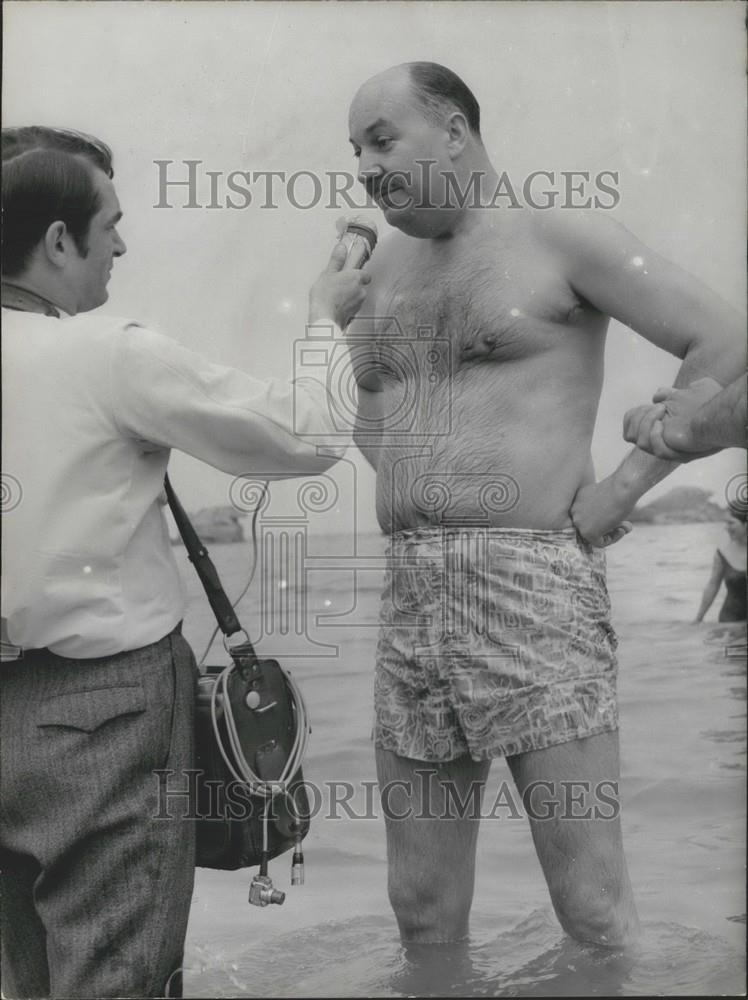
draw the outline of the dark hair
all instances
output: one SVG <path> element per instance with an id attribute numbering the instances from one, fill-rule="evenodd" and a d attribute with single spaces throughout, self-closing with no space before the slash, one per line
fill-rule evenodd
<path id="1" fill-rule="evenodd" d="M 113 177 L 112 154 L 108 146 L 93 137 L 75 131 L 36 126 L 2 129 L 2 152 L 3 274 L 12 277 L 23 273 L 33 251 L 51 224 L 56 221 L 64 222 L 82 256 L 88 252 L 87 236 L 91 219 L 100 208 L 100 199 L 95 188 L 92 168 L 100 169 L 109 177 Z"/>
<path id="2" fill-rule="evenodd" d="M 406 64 L 414 93 L 426 109 L 440 121 L 446 109 L 457 110 L 463 114 L 471 131 L 480 139 L 480 108 L 477 100 L 469 88 L 453 71 L 439 64 L 428 62 L 412 62 Z"/>

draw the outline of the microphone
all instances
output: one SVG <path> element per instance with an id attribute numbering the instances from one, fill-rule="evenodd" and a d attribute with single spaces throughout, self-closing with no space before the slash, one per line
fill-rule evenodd
<path id="1" fill-rule="evenodd" d="M 373 253 L 378 239 L 377 229 L 375 223 L 362 219 L 358 216 L 354 216 L 348 219 L 342 218 L 338 220 L 339 240 L 347 247 L 347 257 L 342 269 L 360 269 L 369 259 Z"/>

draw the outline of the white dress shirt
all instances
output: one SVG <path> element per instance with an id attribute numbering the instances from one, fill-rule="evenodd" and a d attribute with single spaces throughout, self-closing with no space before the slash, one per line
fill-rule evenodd
<path id="1" fill-rule="evenodd" d="M 2 610 L 10 643 L 26 648 L 47 647 L 61 656 L 87 658 L 114 654 L 155 642 L 173 629 L 184 614 L 184 593 L 159 499 L 171 448 L 177 448 L 227 473 L 273 479 L 324 472 L 338 459 L 349 442 L 336 431 L 330 413 L 335 404 L 321 380 L 299 377 L 294 383 L 254 379 L 243 372 L 214 364 L 163 336 L 128 320 L 85 314 L 62 319 L 3 308 L 3 422 Z M 329 323 L 328 330 L 336 337 L 341 333 Z"/>

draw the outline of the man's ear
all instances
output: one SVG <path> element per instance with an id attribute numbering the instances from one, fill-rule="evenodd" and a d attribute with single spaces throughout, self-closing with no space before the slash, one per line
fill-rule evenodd
<path id="1" fill-rule="evenodd" d="M 65 263 L 70 253 L 70 238 L 64 221 L 55 221 L 48 228 L 44 236 L 44 251 L 49 262 L 60 269 Z"/>
<path id="2" fill-rule="evenodd" d="M 448 140 L 447 146 L 450 157 L 454 159 L 461 154 L 467 142 L 469 134 L 469 129 L 464 115 L 459 112 L 453 112 L 447 122 Z"/>

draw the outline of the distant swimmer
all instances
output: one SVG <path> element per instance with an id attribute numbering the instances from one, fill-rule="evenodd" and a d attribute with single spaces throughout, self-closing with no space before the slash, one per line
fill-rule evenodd
<path id="1" fill-rule="evenodd" d="M 711 455 L 718 450 L 731 447 L 748 448 L 747 415 L 748 408 L 746 376 L 744 372 L 725 388 L 709 377 L 697 380 L 683 389 L 669 388 L 660 389 L 653 397 L 653 403 L 628 410 L 624 418 L 624 439 L 660 458 L 685 462 Z"/>
<path id="2" fill-rule="evenodd" d="M 747 533 L 746 512 L 733 507 L 728 513 L 726 523 L 727 538 L 717 548 L 715 552 L 710 576 L 703 593 L 699 608 L 693 624 L 701 623 L 716 597 L 723 583 L 726 591 L 725 599 L 719 613 L 718 622 L 723 623 L 745 622 L 748 615 L 746 584 Z"/>
<path id="3" fill-rule="evenodd" d="M 389 543 L 375 679 L 375 744 L 388 843 L 389 893 L 404 942 L 439 944 L 466 938 L 474 885 L 480 796 L 493 758 L 505 755 L 523 802 L 556 913 L 566 932 L 580 940 L 618 947 L 633 941 L 639 927 L 623 851 L 617 794 L 619 776 L 616 640 L 611 624 L 602 547 L 624 536 L 635 501 L 676 467 L 634 448 L 614 473 L 596 483 L 589 450 L 602 386 L 605 336 L 610 315 L 681 360 L 678 388 L 705 376 L 727 385 L 744 369 L 742 322 L 730 307 L 603 213 L 586 210 L 533 210 L 494 203 L 499 179 L 482 142 L 476 97 L 450 69 L 430 63 L 410 63 L 387 70 L 364 83 L 352 102 L 348 125 L 361 180 L 396 232 L 384 240 L 368 266 L 373 281 L 349 336 L 358 393 L 357 442 L 377 473 L 375 508 Z"/>

